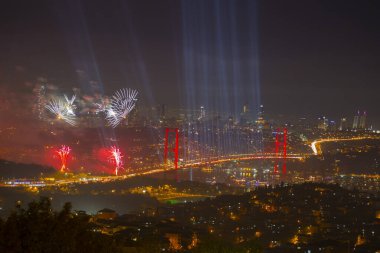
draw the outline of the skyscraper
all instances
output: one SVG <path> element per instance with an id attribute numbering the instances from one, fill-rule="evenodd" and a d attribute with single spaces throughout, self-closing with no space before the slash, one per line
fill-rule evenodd
<path id="1" fill-rule="evenodd" d="M 362 112 L 364 113 L 359 117 L 359 129 L 365 129 L 366 127 L 366 111 Z"/>
<path id="2" fill-rule="evenodd" d="M 353 124 L 352 128 L 355 129 L 357 129 L 359 125 L 359 119 L 360 111 L 358 111 L 357 115 L 354 116 Z"/>
<path id="3" fill-rule="evenodd" d="M 328 119 L 324 116 L 319 118 L 318 119 L 318 129 L 324 130 L 326 131 L 328 127 Z"/>
<path id="4" fill-rule="evenodd" d="M 342 119 L 341 117 L 339 129 L 341 131 L 347 130 L 348 129 L 347 118 L 343 117 Z"/>
<path id="5" fill-rule="evenodd" d="M 252 119 L 251 112 L 250 112 L 248 104 L 247 103 L 243 105 L 243 109 L 240 115 L 241 117 L 241 123 L 244 124 L 251 123 L 252 121 Z"/>
<path id="6" fill-rule="evenodd" d="M 166 115 L 166 104 L 162 104 L 161 107 L 160 113 L 160 117 L 161 119 L 165 119 Z"/>
<path id="7" fill-rule="evenodd" d="M 260 129 L 264 127 L 265 123 L 264 117 L 262 116 L 264 116 L 264 112 L 263 105 L 260 105 L 260 106 L 257 119 L 256 122 L 257 125 Z"/>
<path id="8" fill-rule="evenodd" d="M 198 119 L 199 120 L 204 119 L 206 115 L 206 111 L 203 105 L 202 107 L 201 105 L 200 109 L 200 113 Z"/>
<path id="9" fill-rule="evenodd" d="M 248 104 L 244 104 L 243 106 L 243 110 L 242 113 L 246 114 L 247 112 L 248 114 L 249 110 Z"/>

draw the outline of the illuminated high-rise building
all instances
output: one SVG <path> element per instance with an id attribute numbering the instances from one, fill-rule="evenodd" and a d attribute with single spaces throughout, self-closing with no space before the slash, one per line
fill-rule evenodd
<path id="1" fill-rule="evenodd" d="M 249 112 L 249 109 L 248 104 L 244 104 L 243 107 L 243 112 L 241 113 L 245 114 Z"/>
<path id="2" fill-rule="evenodd" d="M 339 130 L 342 131 L 347 130 L 348 128 L 348 124 L 347 119 L 348 118 L 345 117 L 341 118 L 340 123 Z"/>
<path id="3" fill-rule="evenodd" d="M 360 113 L 358 110 L 358 114 L 354 116 L 353 124 L 352 128 L 355 129 L 357 129 L 359 125 L 359 117 Z"/>
<path id="4" fill-rule="evenodd" d="M 160 117 L 161 119 L 165 119 L 166 117 L 166 104 L 161 104 L 159 112 L 160 113 Z"/>
<path id="5" fill-rule="evenodd" d="M 359 118 L 359 124 L 358 128 L 361 129 L 365 129 L 366 127 L 366 115 L 367 117 L 366 112 L 365 110 L 364 112 Z"/>
<path id="6" fill-rule="evenodd" d="M 246 104 L 248 103 L 244 104 L 242 109 L 243 109 L 240 115 L 241 117 L 241 122 L 242 124 L 246 124 L 252 122 L 252 116 L 250 112 L 248 104 Z"/>
<path id="7" fill-rule="evenodd" d="M 260 105 L 258 116 L 263 118 L 264 114 L 264 112 L 263 105 Z"/>
<path id="8" fill-rule="evenodd" d="M 204 119 L 206 116 L 206 111 L 203 105 L 202 107 L 201 105 L 200 109 L 200 113 L 198 119 L 199 120 Z"/>
<path id="9" fill-rule="evenodd" d="M 260 105 L 260 106 L 257 119 L 256 121 L 256 125 L 257 124 L 259 128 L 263 128 L 265 124 L 264 115 L 263 105 Z"/>
<path id="10" fill-rule="evenodd" d="M 325 130 L 327 130 L 329 123 L 328 119 L 324 116 L 319 118 L 318 119 L 318 129 Z"/>

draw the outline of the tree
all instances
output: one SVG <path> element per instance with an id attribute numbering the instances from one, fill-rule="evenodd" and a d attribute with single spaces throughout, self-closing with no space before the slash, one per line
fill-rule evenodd
<path id="1" fill-rule="evenodd" d="M 89 217 L 77 216 L 72 213 L 70 203 L 66 203 L 60 212 L 53 212 L 51 202 L 48 198 L 41 197 L 39 201 L 34 201 L 29 204 L 27 209 L 23 209 L 18 205 L 5 222 L 0 221 L 0 252 L 19 253 L 25 252 L 34 253 L 39 253 L 43 252 L 47 253 L 54 252 L 68 253 L 85 252 L 121 252 L 121 249 L 113 241 L 111 237 L 91 231 L 89 221 Z"/>

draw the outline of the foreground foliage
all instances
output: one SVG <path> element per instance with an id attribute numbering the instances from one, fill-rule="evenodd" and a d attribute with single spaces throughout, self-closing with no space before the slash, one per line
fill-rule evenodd
<path id="1" fill-rule="evenodd" d="M 7 220 L 0 222 L 0 252 L 6 252 L 19 253 L 27 252 L 31 253 L 52 252 L 70 253 L 81 252 L 118 252 L 118 249 L 110 237 L 97 233 L 92 232 L 88 216 L 75 216 L 71 211 L 71 204 L 67 202 L 59 213 L 52 210 L 51 201 L 47 198 L 41 198 L 38 202 L 34 201 L 29 204 L 27 210 L 18 205 L 15 211 L 9 216 Z"/>

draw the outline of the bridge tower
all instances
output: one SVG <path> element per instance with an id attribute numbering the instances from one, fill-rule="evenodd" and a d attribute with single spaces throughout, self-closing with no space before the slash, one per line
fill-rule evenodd
<path id="1" fill-rule="evenodd" d="M 283 128 L 281 132 L 281 130 L 279 127 L 276 132 L 275 139 L 275 156 L 277 157 L 281 155 L 282 155 L 283 162 L 282 165 L 282 174 L 286 174 L 286 168 L 287 148 L 287 128 Z M 279 158 L 275 160 L 274 171 L 275 174 L 279 173 L 278 172 L 279 165 L 279 161 L 280 157 Z M 282 152 L 280 152 L 280 148 L 282 147 Z M 282 134 L 282 139 L 281 137 Z"/>
<path id="2" fill-rule="evenodd" d="M 164 160 L 165 164 L 167 163 L 168 155 L 168 153 L 169 151 L 174 153 L 174 161 L 175 169 L 178 169 L 178 159 L 179 141 L 179 129 L 177 128 L 166 128 L 165 131 L 165 135 L 164 154 Z M 169 134 L 171 133 L 175 133 L 175 143 L 174 148 L 173 148 L 169 150 L 168 146 L 169 144 Z"/>

